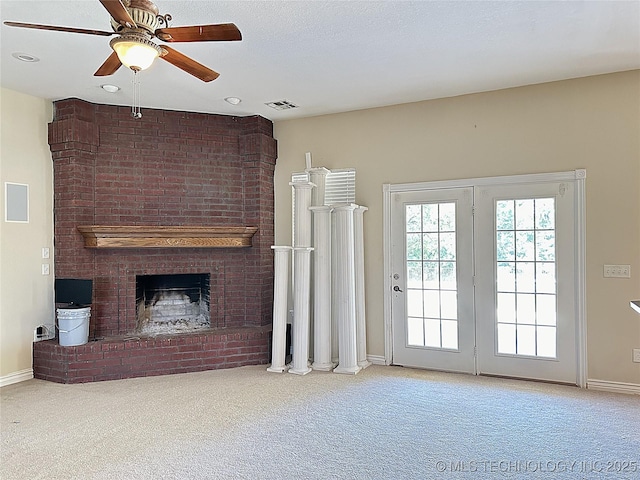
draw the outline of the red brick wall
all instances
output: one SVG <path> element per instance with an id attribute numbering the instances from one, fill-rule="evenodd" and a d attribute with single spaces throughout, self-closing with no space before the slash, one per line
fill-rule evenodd
<path id="1" fill-rule="evenodd" d="M 211 324 L 213 328 L 263 326 L 271 323 L 273 288 L 273 264 L 271 246 L 274 241 L 274 206 L 273 177 L 277 152 L 271 122 L 261 117 L 237 117 L 145 109 L 141 120 L 131 119 L 129 107 L 90 104 L 77 98 L 55 102 L 54 120 L 49 126 L 49 141 L 54 162 L 55 272 L 57 278 L 91 278 L 95 283 L 89 338 L 128 334 L 133 331 L 135 324 L 135 276 L 171 273 L 209 273 L 211 277 Z M 243 249 L 137 249 L 95 250 L 85 248 L 77 225 L 119 225 L 258 226 L 252 247 Z"/>

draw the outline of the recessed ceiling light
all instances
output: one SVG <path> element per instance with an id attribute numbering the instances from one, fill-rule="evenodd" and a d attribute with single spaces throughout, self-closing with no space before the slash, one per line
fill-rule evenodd
<path id="1" fill-rule="evenodd" d="M 101 85 L 101 88 L 106 91 L 110 93 L 114 93 L 120 90 L 120 87 L 119 87 L 115 85 L 107 84 L 103 84 L 105 85 Z"/>
<path id="2" fill-rule="evenodd" d="M 241 99 L 237 97 L 226 97 L 224 100 L 228 103 L 234 105 L 238 105 L 240 102 L 241 104 Z"/>
<path id="3" fill-rule="evenodd" d="M 12 53 L 12 56 L 17 59 L 26 62 L 34 63 L 32 62 L 38 62 L 40 59 L 32 55 L 26 53 L 14 52 L 16 53 Z"/>
<path id="4" fill-rule="evenodd" d="M 282 100 L 278 101 L 275 101 L 264 104 L 276 110 L 284 110 L 298 108 L 298 106 L 292 103 L 287 100 Z"/>

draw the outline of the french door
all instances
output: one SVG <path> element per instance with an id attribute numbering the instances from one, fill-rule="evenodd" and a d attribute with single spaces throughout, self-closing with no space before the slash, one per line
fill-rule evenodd
<path id="1" fill-rule="evenodd" d="M 473 205 L 473 188 L 460 188 L 392 194 L 392 224 L 393 302 L 392 306 L 394 335 L 393 362 L 397 364 L 471 373 L 475 373 L 475 335 L 473 293 L 473 251 L 472 247 L 473 227 L 472 213 Z"/>
<path id="2" fill-rule="evenodd" d="M 572 383 L 578 383 L 578 344 L 576 255 L 575 187 L 572 182 L 527 183 L 505 184 L 390 192 L 390 241 L 392 341 L 394 364 L 470 373 L 495 375 Z"/>

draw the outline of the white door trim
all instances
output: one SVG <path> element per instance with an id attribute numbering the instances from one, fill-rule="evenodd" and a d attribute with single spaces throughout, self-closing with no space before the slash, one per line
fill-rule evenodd
<path id="1" fill-rule="evenodd" d="M 587 385 L 586 316 L 586 288 L 585 271 L 586 259 L 585 218 L 585 189 L 586 169 L 578 169 L 571 171 L 537 174 L 531 174 L 451 180 L 400 184 L 383 184 L 383 300 L 384 320 L 385 364 L 390 365 L 393 357 L 392 306 L 391 226 L 391 193 L 462 187 L 474 187 L 488 185 L 497 185 L 527 183 L 543 183 L 557 181 L 573 181 L 575 185 L 575 201 L 576 243 L 575 258 L 576 302 L 575 309 L 576 313 L 577 359 L 577 384 L 584 389 Z"/>

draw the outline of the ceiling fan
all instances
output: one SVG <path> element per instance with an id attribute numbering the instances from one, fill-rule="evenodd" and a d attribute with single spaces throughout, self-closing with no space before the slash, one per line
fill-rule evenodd
<path id="1" fill-rule="evenodd" d="M 167 46 L 160 46 L 152 41 L 154 37 L 164 42 L 237 41 L 242 39 L 241 32 L 233 23 L 176 27 L 169 27 L 168 22 L 173 19 L 170 14 L 160 15 L 159 10 L 151 0 L 99 0 L 112 17 L 111 24 L 113 31 L 105 31 L 6 21 L 5 25 L 16 27 L 106 36 L 118 35 L 109 42 L 113 52 L 94 74 L 96 76 L 106 76 L 114 74 L 122 64 L 136 72 L 147 68 L 159 57 L 205 82 L 209 82 L 219 77 L 218 73 L 183 54 Z"/>

